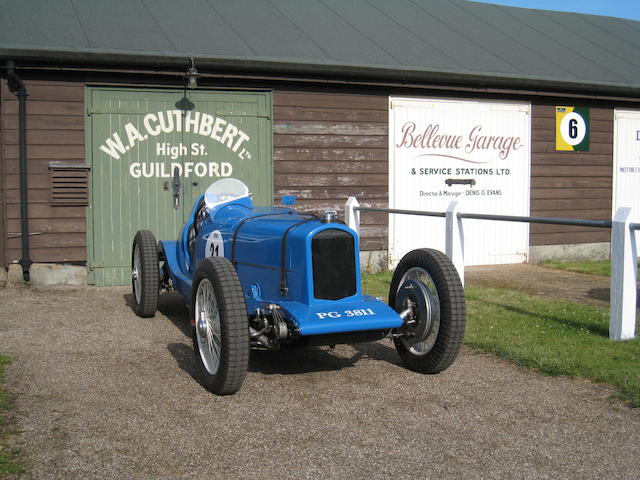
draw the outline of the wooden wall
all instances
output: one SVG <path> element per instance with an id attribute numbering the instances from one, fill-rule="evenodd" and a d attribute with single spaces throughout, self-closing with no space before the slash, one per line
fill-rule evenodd
<path id="1" fill-rule="evenodd" d="M 30 256 L 34 262 L 86 262 L 86 234 L 85 207 L 50 206 L 50 199 L 48 163 L 52 161 L 76 162 L 84 163 L 84 86 L 76 83 L 37 81 L 27 81 L 27 137 Z M 1 84 L 0 99 L 3 138 L 0 147 L 0 157 L 2 164 L 4 198 L 6 207 L 4 224 L 7 238 L 4 247 L 6 264 L 21 259 L 19 167 L 18 107 L 17 97 L 9 92 L 5 80 Z"/>
<path id="2" fill-rule="evenodd" d="M 284 195 L 295 195 L 298 199 L 298 207 L 308 212 L 320 212 L 330 208 L 338 210 L 342 220 L 346 199 L 350 196 L 355 196 L 361 204 L 377 207 L 388 207 L 388 97 L 370 95 L 276 91 L 273 96 L 274 112 L 273 126 L 274 132 L 274 161 L 276 202 Z M 361 250 L 387 250 L 388 219 L 386 214 L 362 213 Z"/>
<path id="3" fill-rule="evenodd" d="M 274 162 L 276 203 L 285 195 L 295 195 L 302 210 L 316 213 L 335 208 L 342 215 L 347 196 L 355 196 L 363 205 L 381 207 L 388 206 L 388 95 L 286 90 L 275 90 L 273 96 Z M 85 162 L 84 129 L 84 87 L 82 83 L 43 81 L 27 81 L 29 95 L 27 105 L 31 259 L 36 262 L 85 262 L 87 257 L 85 207 L 51 206 L 50 201 L 48 165 L 50 161 Z M 590 152 L 555 152 L 555 103 L 534 103 L 532 107 L 532 147 L 531 214 L 537 216 L 609 219 L 611 214 L 613 144 L 613 107 L 591 107 L 590 112 Z M 0 262 L 5 265 L 20 259 L 20 225 L 18 139 L 18 102 L 3 80 L 0 89 L 1 128 L 0 138 Z M 543 225 L 531 225 L 531 245 L 602 242 L 609 241 L 609 230 Z M 361 249 L 366 250 L 387 250 L 388 218 L 386 214 L 367 213 L 362 215 Z"/>
<path id="4" fill-rule="evenodd" d="M 532 104 L 531 204 L 531 215 L 535 216 L 607 220 L 611 220 L 613 159 L 613 136 L 614 112 L 613 108 L 590 108 L 590 146 L 588 152 L 563 152 L 555 150 L 555 106 L 560 104 Z M 546 245 L 603 242 L 611 241 L 609 229 L 532 224 L 530 228 L 530 242 L 531 246 Z"/>
<path id="5" fill-rule="evenodd" d="M 289 92 L 274 92 L 274 154 L 276 196 L 296 195 L 303 210 L 317 211 L 329 208 L 342 209 L 346 197 L 352 195 L 368 205 L 386 207 L 388 203 L 388 116 L 387 97 L 350 94 L 306 93 Z M 611 213 L 613 142 L 613 107 L 590 107 L 590 150 L 586 152 L 555 152 L 555 104 L 533 103 L 532 110 L 531 216 L 609 220 Z M 531 224 L 530 245 L 609 242 L 611 232 L 600 229 Z M 388 222 L 386 214 L 362 214 L 362 250 L 385 250 L 387 246 Z"/>

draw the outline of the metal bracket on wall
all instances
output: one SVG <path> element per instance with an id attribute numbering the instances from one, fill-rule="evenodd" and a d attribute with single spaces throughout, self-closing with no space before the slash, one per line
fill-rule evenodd
<path id="1" fill-rule="evenodd" d="M 450 186 L 455 185 L 469 185 L 473 187 L 476 183 L 476 179 L 445 179 L 445 184 L 450 187 Z"/>

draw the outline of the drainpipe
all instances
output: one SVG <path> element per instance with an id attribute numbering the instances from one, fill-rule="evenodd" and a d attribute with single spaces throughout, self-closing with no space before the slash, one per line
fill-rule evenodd
<path id="1" fill-rule="evenodd" d="M 27 283 L 30 278 L 29 270 L 32 263 L 29 254 L 28 202 L 27 169 L 26 130 L 26 99 L 28 95 L 26 87 L 22 79 L 18 77 L 15 71 L 15 63 L 12 59 L 7 62 L 7 70 L 8 86 L 11 92 L 18 97 L 19 107 L 19 162 L 20 184 L 21 224 L 22 256 L 19 262 L 23 270 L 23 278 Z"/>

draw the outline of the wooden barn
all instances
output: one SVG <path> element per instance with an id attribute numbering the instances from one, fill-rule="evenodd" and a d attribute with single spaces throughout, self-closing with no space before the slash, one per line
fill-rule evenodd
<path id="1" fill-rule="evenodd" d="M 75 266 L 87 275 L 81 280 L 96 285 L 129 284 L 131 240 L 139 228 L 150 228 L 159 238 L 174 239 L 196 199 L 213 180 L 231 175 L 248 183 L 258 204 L 279 203 L 284 195 L 295 195 L 298 207 L 306 211 L 342 210 L 349 195 L 368 206 L 443 211 L 453 199 L 467 212 L 607 220 L 619 205 L 640 209 L 640 22 L 613 18 L 496 6 L 461 0 L 410 0 L 299 1 L 283 0 L 189 1 L 3 0 L 0 13 L 0 265 L 28 274 L 37 266 Z M 464 235 L 467 264 L 511 263 L 548 258 L 609 255 L 609 231 L 591 228 L 470 221 Z M 362 212 L 361 247 L 363 261 L 372 268 L 385 267 L 416 246 L 443 247 L 442 220 Z"/>

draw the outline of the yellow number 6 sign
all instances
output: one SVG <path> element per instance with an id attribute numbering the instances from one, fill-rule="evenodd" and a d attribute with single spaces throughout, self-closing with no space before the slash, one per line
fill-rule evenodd
<path id="1" fill-rule="evenodd" d="M 556 150 L 569 151 L 589 151 L 589 109 L 581 107 L 561 106 L 556 106 Z"/>

